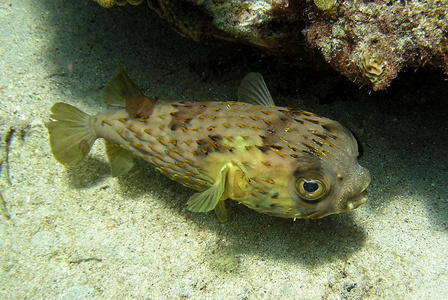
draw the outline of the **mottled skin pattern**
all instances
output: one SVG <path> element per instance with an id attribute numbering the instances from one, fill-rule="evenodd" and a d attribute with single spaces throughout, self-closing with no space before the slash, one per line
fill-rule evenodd
<path id="1" fill-rule="evenodd" d="M 221 200 L 230 198 L 260 212 L 279 217 L 292 218 L 319 218 L 326 215 L 354 209 L 365 201 L 365 189 L 371 180 L 367 171 L 357 163 L 358 150 L 356 142 L 351 133 L 337 122 L 308 112 L 273 106 L 265 107 L 239 102 L 176 102 L 172 103 L 158 100 L 150 116 L 139 118 L 132 118 L 125 109 L 91 117 L 91 127 L 96 136 L 118 144 L 147 161 L 165 175 L 189 187 L 199 191 L 207 190 L 214 182 L 223 166 L 230 163 L 233 167 L 226 177 L 226 190 Z M 298 196 L 296 182 L 298 177 L 310 177 L 326 182 L 328 192 L 324 197 L 316 201 L 307 201 Z"/>

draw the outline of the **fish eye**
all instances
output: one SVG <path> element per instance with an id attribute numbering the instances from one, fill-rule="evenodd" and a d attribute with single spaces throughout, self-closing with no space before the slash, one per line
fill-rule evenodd
<path id="1" fill-rule="evenodd" d="M 322 181 L 315 179 L 313 179 L 299 178 L 296 183 L 296 188 L 300 196 L 301 197 L 306 200 L 311 200 L 311 201 L 319 199 L 325 195 L 327 190 L 325 185 Z"/>

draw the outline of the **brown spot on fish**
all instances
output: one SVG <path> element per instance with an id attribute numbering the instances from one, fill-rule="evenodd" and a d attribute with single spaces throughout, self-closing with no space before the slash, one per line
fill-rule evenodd
<path id="1" fill-rule="evenodd" d="M 116 120 L 122 123 L 125 123 L 127 119 L 125 118 L 117 118 Z"/>
<path id="2" fill-rule="evenodd" d="M 289 145 L 288 146 L 292 151 L 297 152 L 298 150 L 296 147 Z"/>
<path id="3" fill-rule="evenodd" d="M 203 184 L 208 184 L 208 182 L 199 178 L 195 178 L 195 180 Z"/>
<path id="4" fill-rule="evenodd" d="M 171 157 L 174 157 L 174 155 L 172 151 L 168 149 L 167 150 L 166 148 L 165 153 Z"/>
<path id="5" fill-rule="evenodd" d="M 157 101 L 157 98 L 153 99 L 151 99 L 147 97 L 140 93 L 140 95 L 134 96 L 127 96 L 126 99 L 126 112 L 133 118 L 143 118 L 141 117 L 147 118 L 151 115 L 153 111 Z"/>
<path id="6" fill-rule="evenodd" d="M 181 126 L 188 123 L 195 117 L 202 114 L 203 112 L 207 110 L 207 106 L 205 104 L 201 104 L 197 102 L 180 102 L 176 103 L 172 103 L 171 106 L 179 110 L 170 113 L 172 119 L 168 125 L 171 129 L 173 125 Z M 201 116 L 201 117 L 205 118 L 205 116 Z M 185 117 L 188 116 L 188 118 Z"/>
<path id="7" fill-rule="evenodd" d="M 188 159 L 185 159 L 184 162 L 192 166 L 194 166 L 192 161 Z"/>
<path id="8" fill-rule="evenodd" d="M 250 116 L 248 117 L 255 121 L 258 121 L 258 118 L 253 116 Z"/>
<path id="9" fill-rule="evenodd" d="M 294 122 L 295 121 L 301 124 L 304 124 L 304 121 L 299 119 L 294 118 Z"/>
<path id="10" fill-rule="evenodd" d="M 271 147 L 271 150 L 275 153 L 282 157 L 283 159 L 286 155 L 285 154 L 281 152 L 276 149 Z"/>
<path id="11" fill-rule="evenodd" d="M 191 153 L 195 156 L 197 156 L 198 155 L 196 151 L 192 150 L 190 150 L 190 154 Z"/>
<path id="12" fill-rule="evenodd" d="M 278 150 L 282 150 L 283 148 L 283 147 L 278 145 L 272 144 L 267 144 L 264 146 L 268 147 Z"/>
<path id="13" fill-rule="evenodd" d="M 326 135 L 335 140 L 338 138 L 337 136 L 329 133 L 325 132 Z"/>
<path id="14" fill-rule="evenodd" d="M 328 136 L 314 132 L 315 131 L 311 131 L 312 134 L 323 140 L 327 140 Z"/>
<path id="15" fill-rule="evenodd" d="M 271 196 L 271 199 L 278 199 L 279 194 L 280 193 L 276 192 Z"/>
<path id="16" fill-rule="evenodd" d="M 198 131 L 199 129 L 199 127 L 195 127 L 190 129 L 193 131 Z"/>
<path id="17" fill-rule="evenodd" d="M 266 115 L 270 115 L 272 113 L 269 111 L 265 111 L 261 110 L 262 113 Z"/>
<path id="18" fill-rule="evenodd" d="M 215 143 L 213 141 L 209 141 L 209 142 L 212 146 L 214 149 L 219 150 L 220 150 L 219 146 Z"/>
<path id="19" fill-rule="evenodd" d="M 268 151 L 268 149 L 266 147 L 257 145 L 253 145 L 260 150 L 260 151 L 264 153 Z"/>
<path id="20" fill-rule="evenodd" d="M 185 172 L 192 177 L 195 177 L 195 174 L 193 172 L 189 171 Z"/>
<path id="21" fill-rule="evenodd" d="M 160 138 L 157 138 L 157 139 L 159 142 L 160 143 L 163 145 L 166 145 L 166 141 Z"/>
<path id="22" fill-rule="evenodd" d="M 181 128 L 183 132 L 188 132 L 188 129 L 187 128 L 182 126 Z"/>
<path id="23" fill-rule="evenodd" d="M 142 144 L 138 144 L 132 143 L 131 145 L 139 149 L 144 150 L 144 146 Z"/>
<path id="24" fill-rule="evenodd" d="M 226 128 L 229 128 L 231 126 L 229 124 L 225 123 L 223 123 L 222 126 Z"/>
<path id="25" fill-rule="evenodd" d="M 270 179 L 262 178 L 261 180 L 266 182 L 270 184 L 274 184 L 275 183 L 274 180 Z"/>
<path id="26" fill-rule="evenodd" d="M 222 140 L 222 137 L 218 135 L 208 135 L 209 138 L 215 142 L 220 142 L 218 141 Z"/>
<path id="27" fill-rule="evenodd" d="M 248 140 L 249 137 L 246 135 L 241 135 L 241 136 L 244 140 Z"/>
<path id="28" fill-rule="evenodd" d="M 260 162 L 266 166 L 271 166 L 270 162 L 266 161 L 262 161 Z"/>
<path id="29" fill-rule="evenodd" d="M 334 127 L 333 127 L 326 125 L 321 125 L 321 127 L 325 130 L 329 132 L 333 132 Z"/>
<path id="30" fill-rule="evenodd" d="M 181 151 L 177 149 L 173 149 L 172 151 L 177 154 L 177 155 L 182 156 L 182 155 Z"/>
<path id="31" fill-rule="evenodd" d="M 308 150 L 309 151 L 315 153 L 313 152 L 317 152 L 317 150 L 313 147 L 312 146 L 302 142 L 301 144 L 305 146 Z"/>
<path id="32" fill-rule="evenodd" d="M 323 146 L 323 143 L 316 140 L 317 139 L 312 139 L 313 143 L 314 142 L 321 147 Z"/>
<path id="33" fill-rule="evenodd" d="M 203 140 L 196 140 L 195 142 L 199 145 L 204 145 L 205 143 L 205 141 Z"/>
<path id="34" fill-rule="evenodd" d="M 207 127 L 208 132 L 209 131 L 212 131 L 215 127 L 214 126 L 211 126 Z"/>
<path id="35" fill-rule="evenodd" d="M 165 163 L 165 165 L 169 168 L 174 170 L 175 169 L 174 165 L 173 165 L 170 163 Z"/>
<path id="36" fill-rule="evenodd" d="M 249 146 L 245 145 L 246 150 L 250 150 L 251 148 L 251 146 Z"/>
<path id="37" fill-rule="evenodd" d="M 257 130 L 259 129 L 260 128 L 254 125 L 251 125 L 252 128 L 256 130 Z"/>
<path id="38" fill-rule="evenodd" d="M 191 144 L 191 142 L 187 140 L 184 140 L 183 143 L 188 146 L 192 145 Z"/>
<path id="39" fill-rule="evenodd" d="M 259 189 L 256 190 L 257 193 L 266 194 L 267 192 L 263 190 Z"/>
<path id="40" fill-rule="evenodd" d="M 179 126 L 178 124 L 174 124 L 172 125 L 171 125 L 170 129 L 173 131 L 177 129 Z"/>
<path id="41" fill-rule="evenodd" d="M 174 146 L 178 145 L 177 144 L 177 140 L 169 140 L 168 142 Z"/>
<path id="42" fill-rule="evenodd" d="M 268 120 L 264 119 L 262 119 L 265 124 L 269 125 L 272 123 Z"/>
<path id="43" fill-rule="evenodd" d="M 160 125 L 157 127 L 161 130 L 162 130 L 166 127 L 164 125 Z"/>
<path id="44" fill-rule="evenodd" d="M 215 116 L 209 116 L 209 119 L 215 120 L 218 118 Z"/>
<path id="45" fill-rule="evenodd" d="M 249 166 L 249 163 L 245 161 L 241 161 L 241 165 L 242 164 L 245 166 Z"/>
<path id="46" fill-rule="evenodd" d="M 304 117 L 303 118 L 304 120 L 308 122 L 310 122 L 314 124 L 320 124 L 319 120 L 312 119 Z"/>
<path id="47" fill-rule="evenodd" d="M 229 146 L 223 143 L 222 142 L 222 146 L 226 148 L 228 151 L 232 152 L 234 149 L 234 147 Z"/>
<path id="48" fill-rule="evenodd" d="M 259 136 L 262 140 L 266 140 L 268 138 L 266 136 L 260 135 Z"/>
<path id="49" fill-rule="evenodd" d="M 228 136 L 224 135 L 223 136 L 224 138 L 231 142 L 232 140 L 233 142 L 233 137 Z"/>
<path id="50" fill-rule="evenodd" d="M 239 127 L 240 128 L 244 128 L 245 126 L 245 125 L 237 123 L 235 125 Z"/>
<path id="51" fill-rule="evenodd" d="M 213 108 L 213 111 L 220 111 L 220 108 Z"/>

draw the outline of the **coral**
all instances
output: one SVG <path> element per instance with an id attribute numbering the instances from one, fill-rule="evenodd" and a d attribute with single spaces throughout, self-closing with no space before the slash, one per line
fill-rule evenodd
<path id="1" fill-rule="evenodd" d="M 223 39 L 255 45 L 277 53 L 284 53 L 300 64 L 321 65 L 323 61 L 356 83 L 368 85 L 374 90 L 381 90 L 388 86 L 403 67 L 442 67 L 448 75 L 448 0 L 215 0 L 148 0 L 149 6 L 170 23 L 176 31 L 183 35 L 198 40 L 204 35 L 208 35 Z M 126 0 L 94 0 L 106 7 Z M 142 1 L 128 1 L 134 5 Z"/>
<path id="2" fill-rule="evenodd" d="M 386 77 L 388 73 L 388 67 L 387 62 L 378 58 L 372 58 L 368 52 L 365 52 L 360 55 L 358 63 L 358 66 L 366 77 L 370 80 L 371 83 L 375 84 L 383 81 Z"/>
<path id="3" fill-rule="evenodd" d="M 115 4 L 121 6 L 122 6 L 128 3 L 134 5 L 138 5 L 142 3 L 144 1 L 142 0 L 93 0 L 96 2 L 102 6 L 102 7 L 109 8 L 115 5 Z"/>

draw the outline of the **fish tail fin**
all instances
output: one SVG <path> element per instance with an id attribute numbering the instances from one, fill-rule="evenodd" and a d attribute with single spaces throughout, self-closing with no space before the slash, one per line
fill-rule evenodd
<path id="1" fill-rule="evenodd" d="M 50 143 L 53 155 L 59 162 L 65 165 L 75 165 L 81 162 L 88 153 L 97 137 L 94 132 L 91 126 L 91 116 L 83 112 L 77 108 L 68 104 L 59 102 L 53 105 L 51 109 L 52 114 L 49 117 L 54 120 L 46 124 L 50 137 Z"/>

